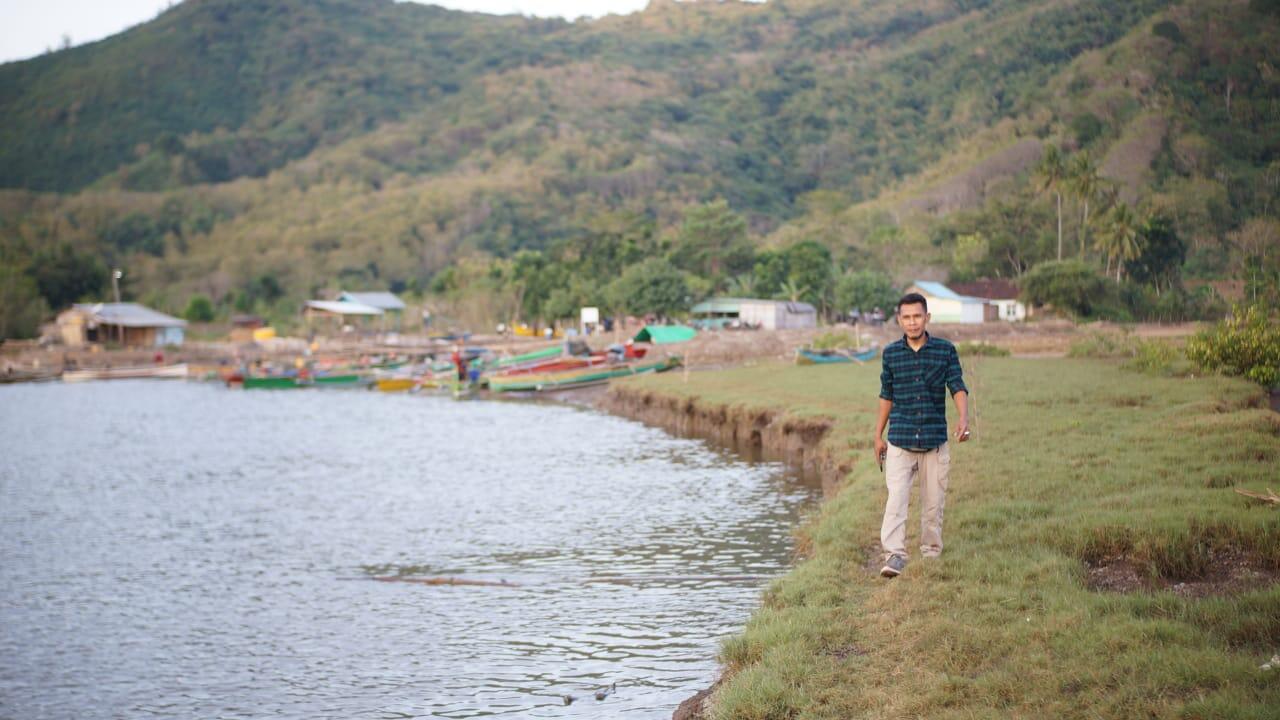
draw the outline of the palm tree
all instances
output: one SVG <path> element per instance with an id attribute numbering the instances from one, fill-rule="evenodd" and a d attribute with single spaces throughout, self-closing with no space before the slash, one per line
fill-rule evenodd
<path id="1" fill-rule="evenodd" d="M 754 297 L 756 290 L 755 276 L 751 273 L 744 273 L 733 277 L 728 282 L 726 288 L 726 292 L 734 297 L 745 298 L 750 298 Z"/>
<path id="2" fill-rule="evenodd" d="M 794 302 L 799 302 L 809 291 L 808 286 L 802 286 L 791 280 L 788 280 L 782 283 L 778 295 L 781 299 L 785 299 Z"/>
<path id="3" fill-rule="evenodd" d="M 1043 156 L 1035 170 L 1042 182 L 1042 191 L 1050 191 L 1055 194 L 1057 203 L 1057 259 L 1061 261 L 1063 246 L 1062 211 L 1062 186 L 1067 176 L 1067 168 L 1066 163 L 1060 150 L 1056 144 L 1048 144 Z"/>
<path id="4" fill-rule="evenodd" d="M 1111 211 L 1098 239 L 1098 247 L 1107 259 L 1106 272 L 1109 276 L 1112 260 L 1116 262 L 1116 282 L 1120 283 L 1125 262 L 1131 261 L 1139 257 L 1142 251 L 1140 231 L 1140 222 L 1127 204 L 1120 202 Z"/>
<path id="5" fill-rule="evenodd" d="M 1069 169 L 1067 181 L 1069 188 L 1083 203 L 1083 211 L 1079 234 L 1081 258 L 1085 252 L 1089 219 L 1089 202 L 1097 196 L 1101 181 L 1096 164 L 1087 151 L 1083 151 L 1072 158 Z"/>

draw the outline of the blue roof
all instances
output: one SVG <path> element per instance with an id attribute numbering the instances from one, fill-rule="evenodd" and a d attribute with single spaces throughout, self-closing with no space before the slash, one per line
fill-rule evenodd
<path id="1" fill-rule="evenodd" d="M 925 295 L 940 298 L 954 300 L 962 300 L 966 299 L 953 291 L 941 283 L 929 281 L 916 280 L 913 284 L 921 290 Z"/>
<path id="2" fill-rule="evenodd" d="M 397 296 L 390 292 L 383 291 L 355 292 L 346 291 L 340 295 L 339 300 L 370 306 L 383 310 L 403 310 L 407 307 Z"/>
<path id="3" fill-rule="evenodd" d="M 119 303 L 75 304 L 76 309 L 90 315 L 99 323 L 129 327 L 186 327 L 186 321 L 160 312 L 132 302 Z"/>

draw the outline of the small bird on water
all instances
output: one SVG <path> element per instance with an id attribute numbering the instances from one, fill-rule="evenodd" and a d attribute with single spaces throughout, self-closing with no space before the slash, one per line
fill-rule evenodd
<path id="1" fill-rule="evenodd" d="M 608 688 L 604 688 L 597 690 L 594 696 L 597 701 L 604 700 L 609 695 L 616 691 L 616 683 L 612 683 Z"/>

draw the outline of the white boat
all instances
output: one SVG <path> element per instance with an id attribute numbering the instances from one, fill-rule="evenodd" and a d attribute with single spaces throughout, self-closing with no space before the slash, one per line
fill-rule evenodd
<path id="1" fill-rule="evenodd" d="M 160 366 L 143 366 L 77 370 L 66 371 L 61 375 L 64 382 L 80 382 L 96 380 L 149 378 L 186 378 L 188 374 L 188 365 L 184 363 L 174 365 Z"/>

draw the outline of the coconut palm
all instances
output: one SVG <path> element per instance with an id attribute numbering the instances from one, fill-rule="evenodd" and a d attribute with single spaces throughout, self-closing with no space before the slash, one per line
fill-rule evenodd
<path id="1" fill-rule="evenodd" d="M 1041 181 L 1042 191 L 1052 192 L 1056 195 L 1057 211 L 1057 259 L 1061 261 L 1063 252 L 1062 193 L 1062 187 L 1067 177 L 1067 164 L 1057 144 L 1048 144 L 1043 156 L 1035 170 Z"/>
<path id="2" fill-rule="evenodd" d="M 1116 263 L 1116 281 L 1120 282 L 1123 272 L 1124 264 L 1139 257 L 1142 251 L 1140 227 L 1140 221 L 1126 203 L 1120 202 L 1110 212 L 1098 238 L 1098 247 L 1107 260 L 1106 272 L 1109 276 L 1112 261 Z"/>
<path id="3" fill-rule="evenodd" d="M 750 273 L 744 273 L 733 277 L 729 280 L 726 286 L 726 292 L 735 297 L 746 298 L 750 298 L 754 297 L 756 290 L 756 285 L 754 275 Z"/>
<path id="4" fill-rule="evenodd" d="M 782 283 L 778 296 L 781 299 L 785 299 L 794 302 L 800 302 L 804 296 L 809 293 L 809 287 L 805 285 L 800 285 L 790 279 Z"/>
<path id="5" fill-rule="evenodd" d="M 1079 232 L 1080 254 L 1083 258 L 1086 246 L 1089 221 L 1089 203 L 1097 197 L 1100 189 L 1101 181 L 1096 163 L 1087 151 L 1082 151 L 1073 157 L 1069 167 L 1067 181 L 1069 190 L 1082 201 L 1083 210 Z"/>

